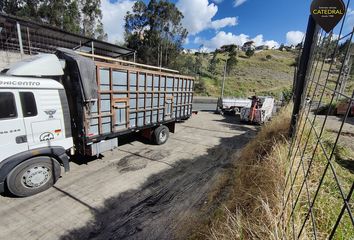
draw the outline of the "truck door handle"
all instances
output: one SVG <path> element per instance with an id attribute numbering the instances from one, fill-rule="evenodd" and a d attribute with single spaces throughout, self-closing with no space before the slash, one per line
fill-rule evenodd
<path id="1" fill-rule="evenodd" d="M 22 136 L 17 136 L 16 138 L 16 142 L 17 144 L 26 143 L 27 141 L 27 136 L 25 135 L 20 135 Z"/>

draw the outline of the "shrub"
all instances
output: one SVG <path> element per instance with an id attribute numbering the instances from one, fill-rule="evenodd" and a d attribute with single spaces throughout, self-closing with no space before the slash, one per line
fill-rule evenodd
<path id="1" fill-rule="evenodd" d="M 246 54 L 246 56 L 250 58 L 251 57 L 254 55 L 255 51 L 251 49 L 248 49 L 245 54 Z"/>
<path id="2" fill-rule="evenodd" d="M 330 115 L 335 115 L 336 113 L 336 108 L 337 104 L 338 103 L 334 102 L 331 104 L 327 104 L 319 107 L 317 111 L 315 109 L 316 114 L 321 115 L 326 115 L 328 113 Z"/>
<path id="3" fill-rule="evenodd" d="M 197 94 L 205 94 L 207 91 L 205 81 L 202 79 L 200 78 L 195 82 L 194 91 Z"/>
<path id="4" fill-rule="evenodd" d="M 283 90 L 282 93 L 284 103 L 289 103 L 291 101 L 293 94 L 293 89 L 291 88 L 287 88 Z"/>

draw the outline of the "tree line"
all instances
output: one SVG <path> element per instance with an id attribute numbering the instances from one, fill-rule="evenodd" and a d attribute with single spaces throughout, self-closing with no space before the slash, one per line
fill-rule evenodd
<path id="1" fill-rule="evenodd" d="M 95 38 L 101 40 L 107 40 L 107 35 L 104 31 L 102 20 L 101 0 L 0 0 L 0 12 L 20 17 L 34 21 L 48 24 L 73 33 L 81 34 L 85 36 Z"/>
<path id="2" fill-rule="evenodd" d="M 125 40 L 127 47 L 137 50 L 137 61 L 159 66 L 172 66 L 176 57 L 177 57 L 182 49 L 182 46 L 187 36 L 188 32 L 182 25 L 183 15 L 173 3 L 163 0 L 152 0 L 147 4 L 143 1 L 140 0 L 135 3 L 131 12 L 128 12 L 125 18 Z"/>

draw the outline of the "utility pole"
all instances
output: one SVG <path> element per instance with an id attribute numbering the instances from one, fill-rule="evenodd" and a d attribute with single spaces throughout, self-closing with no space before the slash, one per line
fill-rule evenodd
<path id="1" fill-rule="evenodd" d="M 316 46 L 318 38 L 318 33 L 320 29 L 319 25 L 317 25 L 315 21 L 310 14 L 307 28 L 303 51 L 301 55 L 297 76 L 295 80 L 294 99 L 294 106 L 291 120 L 290 137 L 293 137 L 296 132 L 296 129 L 300 110 L 301 110 L 304 97 L 304 92 L 310 71 L 312 60 L 313 62 L 313 52 Z"/>
<path id="2" fill-rule="evenodd" d="M 224 70 L 222 85 L 221 95 L 221 99 L 223 99 L 224 95 L 225 80 L 226 78 L 227 66 L 228 58 L 227 58 L 225 63 Z"/>

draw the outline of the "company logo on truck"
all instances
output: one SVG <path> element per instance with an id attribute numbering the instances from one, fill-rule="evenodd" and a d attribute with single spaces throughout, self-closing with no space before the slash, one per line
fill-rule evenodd
<path id="1" fill-rule="evenodd" d="M 40 86 L 40 82 L 36 81 L 37 82 L 24 81 L 20 81 L 4 80 L 0 80 L 0 86 Z"/>
<path id="2" fill-rule="evenodd" d="M 49 119 L 53 119 L 53 115 L 56 113 L 56 109 L 51 109 L 43 111 L 49 116 Z"/>
<path id="3" fill-rule="evenodd" d="M 44 132 L 46 133 L 42 133 L 39 138 L 39 139 L 41 142 L 44 141 L 49 141 L 54 139 L 54 137 L 53 133 L 49 132 Z"/>

